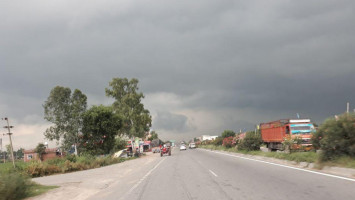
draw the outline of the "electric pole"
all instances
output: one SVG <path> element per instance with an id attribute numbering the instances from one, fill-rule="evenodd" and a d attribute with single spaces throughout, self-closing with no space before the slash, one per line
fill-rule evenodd
<path id="1" fill-rule="evenodd" d="M 11 156 L 14 168 L 15 168 L 14 156 L 13 151 L 12 139 L 11 138 L 12 133 L 10 132 L 10 128 L 13 128 L 13 126 L 11 126 L 10 127 L 9 122 L 7 117 L 3 118 L 2 119 L 2 120 L 6 120 L 7 122 L 7 126 L 5 126 L 3 127 L 8 129 L 8 133 L 7 134 L 9 135 L 10 145 Z"/>

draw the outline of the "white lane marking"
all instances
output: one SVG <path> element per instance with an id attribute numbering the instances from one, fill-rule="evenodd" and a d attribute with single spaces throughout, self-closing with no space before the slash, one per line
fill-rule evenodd
<path id="1" fill-rule="evenodd" d="M 208 171 L 211 173 L 216 177 L 218 177 L 217 174 L 216 174 L 211 170 Z"/>
<path id="2" fill-rule="evenodd" d="M 141 183 L 155 170 L 166 158 L 166 157 L 162 159 L 158 164 L 153 167 L 155 168 L 153 168 L 144 176 L 131 188 L 125 196 L 129 195 L 132 191 L 140 185 L 140 183 Z"/>
<path id="3" fill-rule="evenodd" d="M 259 162 L 272 165 L 288 168 L 297 170 L 307 172 L 330 177 L 346 180 L 350 181 L 355 182 L 355 179 L 349 178 L 344 177 L 330 174 L 323 173 L 305 169 L 290 166 L 274 163 L 273 163 L 265 161 L 248 158 L 240 156 L 232 155 L 224 153 L 212 151 L 204 150 L 206 151 L 229 156 L 243 159 L 248 160 Z M 201 148 L 200 150 L 202 150 Z"/>

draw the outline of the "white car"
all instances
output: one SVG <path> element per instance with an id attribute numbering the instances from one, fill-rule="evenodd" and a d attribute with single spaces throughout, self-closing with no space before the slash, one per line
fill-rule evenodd
<path id="1" fill-rule="evenodd" d="M 190 149 L 196 148 L 196 147 L 195 143 L 190 143 L 189 146 Z"/>
<path id="2" fill-rule="evenodd" d="M 180 151 L 183 150 L 187 150 L 186 146 L 184 145 L 180 145 Z"/>

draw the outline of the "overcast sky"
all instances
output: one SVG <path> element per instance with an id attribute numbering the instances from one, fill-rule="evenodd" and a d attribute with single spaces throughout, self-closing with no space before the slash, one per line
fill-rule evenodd
<path id="1" fill-rule="evenodd" d="M 12 130 L 15 149 L 20 147 L 33 148 L 40 142 L 45 142 L 43 132 L 50 124 L 43 119 L 43 104 L 53 87 L 58 85 L 80 90 L 87 95 L 89 105 L 110 104 L 113 100 L 105 96 L 105 89 L 114 77 L 138 78 L 140 89 L 145 95 L 144 104 L 153 116 L 153 129 L 164 139 L 188 140 L 201 134 L 218 135 L 227 128 L 236 131 L 242 129 L 252 130 L 255 124 L 283 118 L 295 118 L 297 112 L 304 118 L 309 118 L 320 124 L 324 119 L 346 111 L 346 102 L 350 102 L 352 111 L 355 107 L 355 0 L 269 0 L 242 1 L 222 0 L 133 0 L 67 1 L 63 0 L 19 1 L 0 1 L 0 117 L 9 117 L 11 125 L 16 127 Z M 4 147 L 8 142 L 8 136 L 2 136 Z M 5 126 L 5 121 L 1 121 L 1 126 Z"/>

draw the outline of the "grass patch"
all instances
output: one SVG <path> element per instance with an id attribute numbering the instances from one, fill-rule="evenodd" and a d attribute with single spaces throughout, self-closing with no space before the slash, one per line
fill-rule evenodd
<path id="1" fill-rule="evenodd" d="M 101 156 L 97 157 L 93 156 L 86 155 L 82 156 L 69 156 L 62 158 L 56 158 L 42 162 L 35 160 L 28 162 L 19 161 L 15 163 L 15 169 L 11 162 L 5 163 L 0 163 L 0 174 L 6 174 L 16 172 L 23 175 L 31 177 L 37 177 L 55 174 L 91 169 L 109 165 L 114 164 L 120 163 L 128 160 L 135 159 L 135 157 L 127 158 L 113 158 L 110 156 Z"/>
<path id="2" fill-rule="evenodd" d="M 286 160 L 293 161 L 298 162 L 296 163 L 303 162 L 316 163 L 318 160 L 318 154 L 315 152 L 295 152 L 290 154 L 274 152 L 251 151 L 238 150 L 234 148 L 227 148 L 222 146 L 208 145 L 200 145 L 199 148 L 202 148 L 214 150 L 218 150 L 230 152 L 240 153 L 248 155 L 253 155 L 269 157 Z"/>
<path id="3" fill-rule="evenodd" d="M 355 170 L 355 159 L 351 157 L 347 156 L 342 156 L 335 159 L 327 161 L 322 162 L 321 164 L 324 166 L 330 166 L 341 167 L 354 168 Z"/>
<path id="4" fill-rule="evenodd" d="M 60 186 L 47 186 L 41 185 L 34 183 L 32 183 L 32 184 L 28 186 L 28 191 L 26 195 L 26 198 L 31 197 L 37 196 L 47 192 L 48 191 L 52 189 L 58 188 Z"/>

